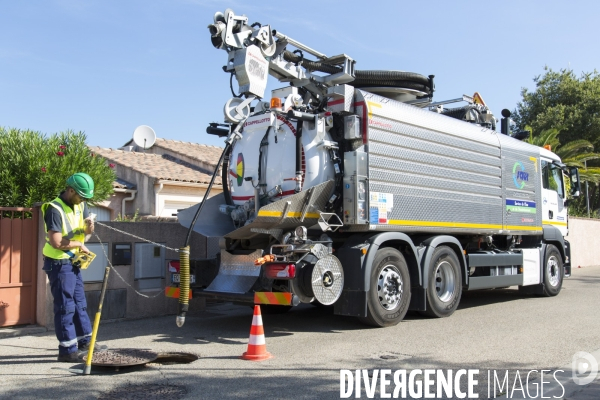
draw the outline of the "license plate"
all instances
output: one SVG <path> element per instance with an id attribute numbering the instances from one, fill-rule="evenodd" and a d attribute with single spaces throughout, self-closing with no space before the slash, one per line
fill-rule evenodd
<path id="1" fill-rule="evenodd" d="M 172 283 L 180 283 L 180 274 L 173 274 L 172 273 L 171 278 Z M 190 282 L 191 284 L 195 283 L 195 277 L 194 275 L 190 275 Z"/>

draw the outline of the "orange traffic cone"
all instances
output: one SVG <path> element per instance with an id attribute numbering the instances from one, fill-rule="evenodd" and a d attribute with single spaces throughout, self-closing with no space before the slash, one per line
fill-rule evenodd
<path id="1" fill-rule="evenodd" d="M 255 305 L 254 312 L 247 350 L 241 357 L 242 359 L 254 361 L 261 361 L 266 360 L 272 357 L 271 353 L 267 352 L 261 314 L 259 305 Z"/>

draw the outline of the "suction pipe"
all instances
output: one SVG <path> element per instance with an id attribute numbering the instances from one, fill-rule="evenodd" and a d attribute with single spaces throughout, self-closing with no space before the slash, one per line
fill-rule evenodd
<path id="1" fill-rule="evenodd" d="M 190 249 L 189 244 L 193 229 L 208 197 L 220 167 L 225 157 L 235 142 L 240 136 L 239 131 L 245 121 L 241 121 L 228 138 L 226 142 L 226 146 L 220 157 L 205 193 L 202 202 L 200 203 L 188 230 L 184 246 L 179 250 L 180 258 L 180 287 L 178 314 L 176 318 L 176 325 L 181 328 L 185 322 L 185 316 L 189 309 L 190 272 Z"/>

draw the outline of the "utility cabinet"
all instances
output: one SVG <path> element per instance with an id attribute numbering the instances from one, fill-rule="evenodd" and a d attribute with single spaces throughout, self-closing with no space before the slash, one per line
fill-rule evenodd
<path id="1" fill-rule="evenodd" d="M 106 267 L 109 266 L 108 261 L 106 254 L 108 254 L 108 244 L 92 243 L 86 243 L 86 247 L 93 253 L 96 254 L 95 259 L 90 264 L 87 269 L 82 269 L 81 273 L 84 283 L 97 282 L 102 282 L 104 278 L 105 270 Z"/>
<path id="2" fill-rule="evenodd" d="M 135 266 L 135 280 L 137 280 L 139 289 L 151 289 L 162 288 L 162 280 L 165 275 L 165 249 L 166 248 L 149 243 L 136 243 L 134 248 Z"/>

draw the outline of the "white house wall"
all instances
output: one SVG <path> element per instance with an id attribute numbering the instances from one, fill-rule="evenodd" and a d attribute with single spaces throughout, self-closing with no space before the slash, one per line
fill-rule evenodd
<path id="1" fill-rule="evenodd" d="M 148 215 L 154 215 L 155 200 L 154 185 L 156 178 L 148 176 L 144 174 L 125 167 L 117 166 L 118 170 L 118 177 L 126 181 L 135 183 L 137 192 L 134 200 L 126 202 L 125 209 L 122 214 L 132 216 L 137 211 L 139 216 Z"/>
<path id="2" fill-rule="evenodd" d="M 178 209 L 188 208 L 201 202 L 206 191 L 206 185 L 201 185 L 204 187 L 191 187 L 172 185 L 163 183 L 163 187 L 158 194 L 157 200 L 158 210 L 155 215 L 161 217 L 172 217 L 176 214 Z M 209 198 L 222 192 L 221 188 L 212 187 Z M 155 190 L 159 189 L 160 185 L 155 185 Z"/>

